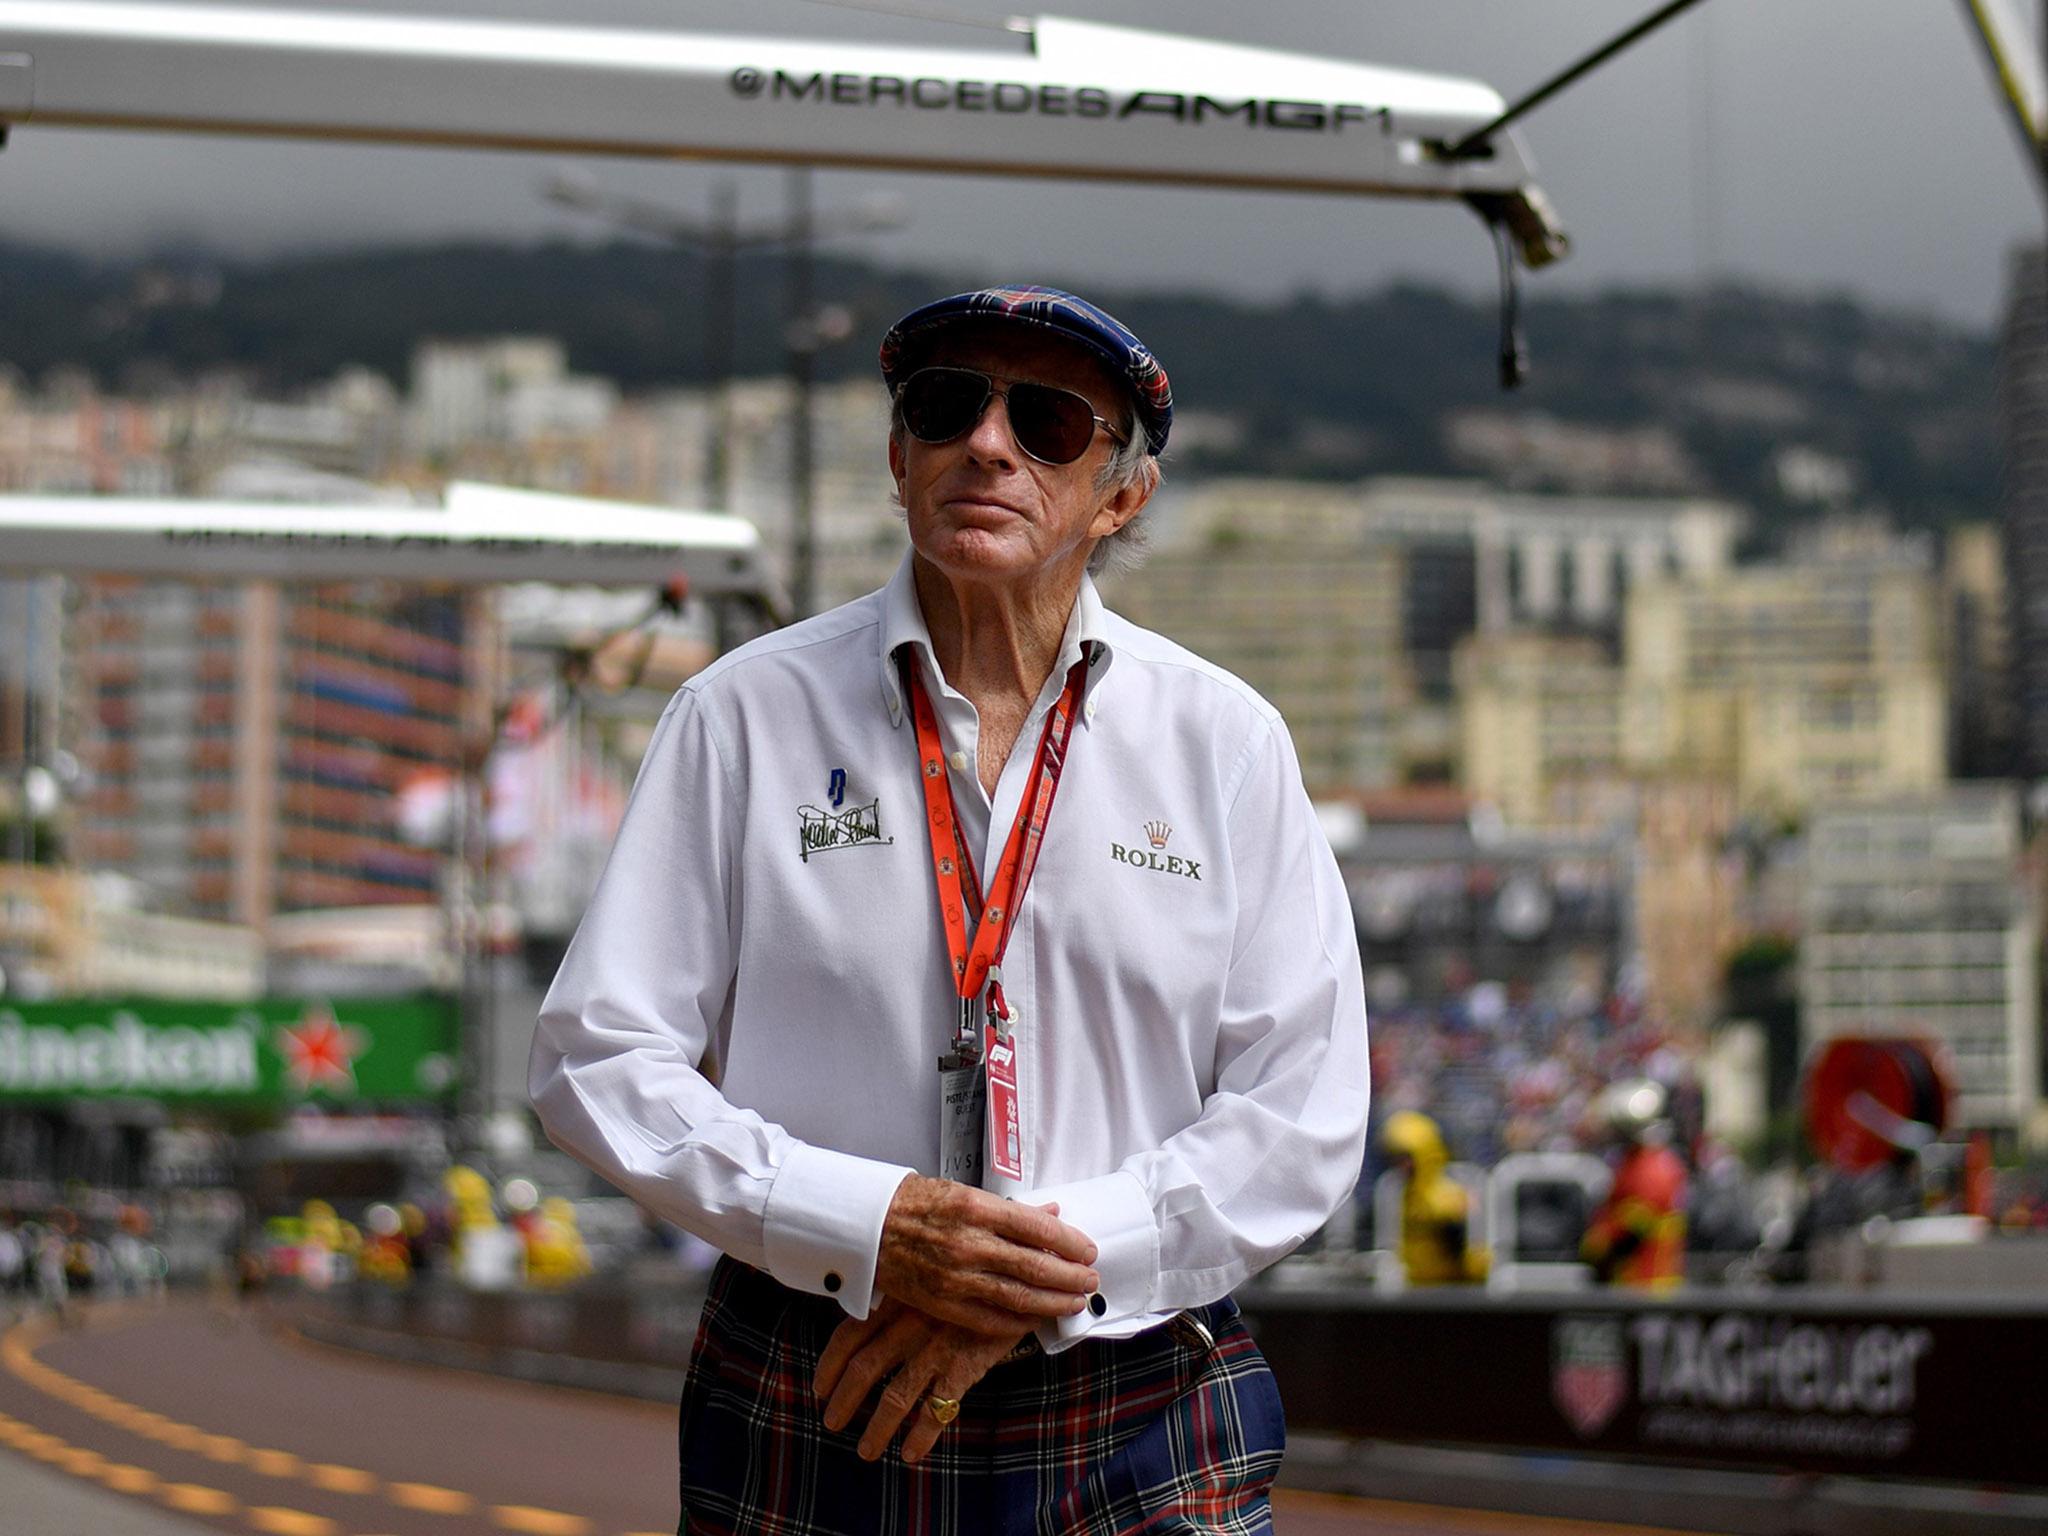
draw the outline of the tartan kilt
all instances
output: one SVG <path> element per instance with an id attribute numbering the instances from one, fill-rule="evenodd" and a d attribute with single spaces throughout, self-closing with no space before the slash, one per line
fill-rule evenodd
<path id="1" fill-rule="evenodd" d="M 993 1368 L 964 1396 L 962 1411 L 923 1462 L 907 1466 L 893 1446 L 877 1463 L 862 1462 L 855 1451 L 865 1412 L 837 1434 L 826 1429 L 811 1384 L 819 1356 L 843 1312 L 833 1300 L 794 1292 L 748 1266 L 724 1257 L 717 1266 L 696 1339 L 680 1412 L 681 1536 L 1188 1536 L 1270 1536 L 1270 1493 L 1285 1446 L 1283 1412 L 1273 1375 L 1230 1300 L 1194 1311 L 1215 1338 L 1206 1349 L 1185 1330 L 1160 1326 L 1130 1339 L 1084 1341 L 1056 1355 L 1037 1353 Z"/>

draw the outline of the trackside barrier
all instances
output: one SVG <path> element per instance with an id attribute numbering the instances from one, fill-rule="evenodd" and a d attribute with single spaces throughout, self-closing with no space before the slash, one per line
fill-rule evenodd
<path id="1" fill-rule="evenodd" d="M 1487 1287 L 1497 1292 L 1585 1289 L 1591 1282 L 1591 1271 L 1577 1259 L 1580 1242 L 1593 1214 L 1611 1183 L 1612 1174 L 1603 1160 L 1583 1153 L 1540 1152 L 1511 1154 L 1500 1161 L 1489 1174 L 1486 1186 L 1487 1224 L 1493 1236 L 1493 1260 Z"/>
<path id="2" fill-rule="evenodd" d="M 1294 1286 L 1256 1286 L 1239 1297 L 1283 1388 L 1291 1428 L 1360 1439 L 1528 1449 L 1724 1467 L 1908 1478 L 2048 1489 L 2048 1297 L 1903 1297 L 1814 1290 L 1727 1294 L 1698 1289 L 1650 1299 L 1609 1292 L 1549 1295 L 1443 1288 L 1392 1295 Z"/>
<path id="3" fill-rule="evenodd" d="M 1247 1287 L 1239 1300 L 1278 1377 L 1292 1430 L 1310 1436 L 1578 1455 L 1607 1461 L 1960 1483 L 2048 1493 L 2048 1297 L 1874 1294 L 1822 1289 L 1734 1294 L 1698 1289 L 1650 1299 L 1605 1291 L 1550 1295 L 1455 1286 L 1380 1296 L 1364 1285 L 1311 1287 L 1297 1282 Z M 560 1293 L 471 1293 L 441 1282 L 398 1291 L 362 1284 L 298 1300 L 293 1312 L 335 1342 L 389 1348 L 526 1376 L 670 1398 L 690 1347 L 702 1281 L 672 1275 L 659 1285 L 597 1281 Z"/>

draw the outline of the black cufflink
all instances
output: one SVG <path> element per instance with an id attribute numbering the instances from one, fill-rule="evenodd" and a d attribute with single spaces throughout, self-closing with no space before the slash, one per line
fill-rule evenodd
<path id="1" fill-rule="evenodd" d="M 836 1294 L 842 1287 L 842 1279 L 838 1272 L 827 1272 L 823 1281 L 825 1290 L 829 1293 Z"/>
<path id="2" fill-rule="evenodd" d="M 1099 1318 L 1106 1314 L 1107 1308 L 1107 1302 L 1100 1292 L 1096 1292 L 1089 1297 L 1088 1305 L 1090 1313 L 1094 1316 Z"/>

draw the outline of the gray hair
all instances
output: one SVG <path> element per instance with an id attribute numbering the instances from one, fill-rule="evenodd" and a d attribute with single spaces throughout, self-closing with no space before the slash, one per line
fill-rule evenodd
<path id="1" fill-rule="evenodd" d="M 1132 485 L 1144 484 L 1148 496 L 1156 490 L 1164 474 L 1157 457 L 1152 453 L 1134 404 L 1125 403 L 1118 413 L 1117 429 L 1123 436 L 1095 478 L 1097 492 L 1113 492 Z M 1142 511 L 1099 541 L 1089 557 L 1088 570 L 1091 575 L 1128 571 L 1142 562 L 1149 543 L 1149 532 Z M 891 395 L 889 431 L 891 439 L 900 442 L 907 436 L 900 388 Z"/>
<path id="2" fill-rule="evenodd" d="M 1123 411 L 1125 440 L 1116 446 L 1095 479 L 1098 492 L 1112 492 L 1133 485 L 1142 485 L 1148 496 L 1156 491 L 1164 472 L 1154 454 L 1132 407 Z M 1089 556 L 1088 569 L 1091 575 L 1128 572 L 1142 562 L 1149 544 L 1149 528 L 1142 509 L 1118 529 L 1100 540 Z"/>

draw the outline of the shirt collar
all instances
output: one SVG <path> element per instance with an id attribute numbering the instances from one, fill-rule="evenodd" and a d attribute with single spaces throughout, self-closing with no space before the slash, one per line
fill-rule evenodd
<path id="1" fill-rule="evenodd" d="M 912 647 L 933 680 L 941 677 L 927 624 L 917 599 L 911 554 L 907 553 L 882 593 L 879 664 L 884 704 L 893 727 L 903 723 L 906 710 L 896 658 L 904 646 Z M 1084 683 L 1082 720 L 1092 724 L 1096 708 L 1094 689 L 1108 670 L 1112 659 L 1104 608 L 1092 578 L 1084 573 L 1074 608 L 1069 617 L 1054 671 L 1061 678 L 1082 656 L 1085 645 L 1092 660 Z"/>

